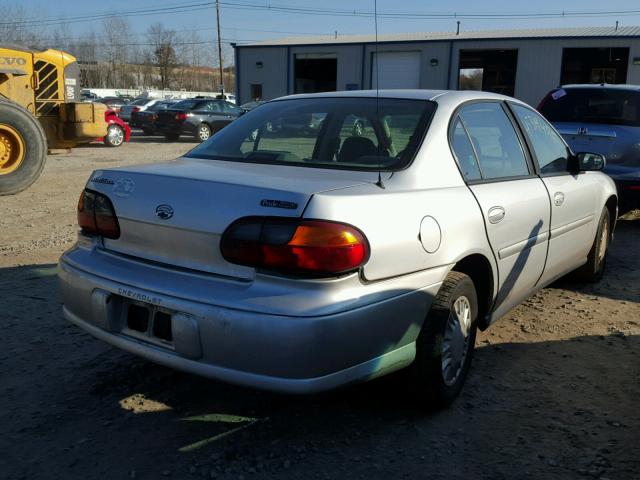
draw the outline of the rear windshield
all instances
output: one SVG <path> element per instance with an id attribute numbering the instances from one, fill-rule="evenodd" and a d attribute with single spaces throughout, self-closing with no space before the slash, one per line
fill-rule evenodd
<path id="1" fill-rule="evenodd" d="M 631 91 L 596 88 L 558 89 L 547 96 L 540 109 L 541 113 L 551 122 L 577 122 L 634 126 L 640 126 L 640 93 Z"/>
<path id="2" fill-rule="evenodd" d="M 145 105 L 151 101 L 151 99 L 146 99 L 142 98 L 144 99 L 137 99 L 130 103 L 130 105 Z"/>
<path id="3" fill-rule="evenodd" d="M 410 163 L 425 133 L 435 108 L 435 103 L 424 100 L 357 98 L 304 98 L 270 102 L 249 112 L 223 129 L 208 141 L 189 152 L 188 157 L 220 160 L 362 170 L 396 170 Z"/>
<path id="4" fill-rule="evenodd" d="M 158 102 L 151 106 L 148 110 L 151 111 L 157 111 L 164 110 L 177 104 L 176 102 Z"/>
<path id="5" fill-rule="evenodd" d="M 194 108 L 200 101 L 199 100 L 187 99 L 188 100 L 183 100 L 178 102 L 171 106 L 172 109 L 190 110 Z"/>

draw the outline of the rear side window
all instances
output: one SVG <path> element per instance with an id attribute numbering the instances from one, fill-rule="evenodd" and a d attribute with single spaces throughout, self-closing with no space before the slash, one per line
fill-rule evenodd
<path id="1" fill-rule="evenodd" d="M 303 98 L 269 102 L 243 115 L 219 132 L 210 140 L 197 147 L 189 153 L 189 157 L 257 163 L 267 163 L 330 168 L 345 168 L 358 170 L 399 169 L 411 162 L 423 138 L 435 108 L 435 103 L 424 100 L 381 98 Z"/>
<path id="2" fill-rule="evenodd" d="M 591 88 L 556 89 L 546 97 L 538 109 L 550 122 L 575 122 L 619 125 L 640 127 L 640 92 L 630 91 L 619 89 Z"/>
<path id="3" fill-rule="evenodd" d="M 194 108 L 197 105 L 198 101 L 194 100 L 186 99 L 188 100 L 183 100 L 176 103 L 170 108 L 172 108 L 180 110 L 190 110 Z"/>
<path id="4" fill-rule="evenodd" d="M 568 150 L 564 142 L 548 123 L 537 113 L 528 108 L 518 105 L 512 104 L 512 109 L 520 121 L 528 137 L 535 154 L 536 159 L 542 173 L 568 173 Z"/>
<path id="5" fill-rule="evenodd" d="M 466 180 L 477 180 L 481 179 L 481 174 L 473 148 L 470 140 L 459 117 L 457 117 L 454 123 L 451 139 L 451 144 L 461 171 Z"/>
<path id="6" fill-rule="evenodd" d="M 474 150 L 478 157 L 478 161 L 483 179 L 493 179 L 524 176 L 530 174 L 522 146 L 510 120 L 507 116 L 501 104 L 490 102 L 481 102 L 467 105 L 460 109 L 459 115 L 473 144 Z"/>

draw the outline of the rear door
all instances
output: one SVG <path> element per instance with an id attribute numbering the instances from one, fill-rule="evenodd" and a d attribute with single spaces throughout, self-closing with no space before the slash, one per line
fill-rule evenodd
<path id="1" fill-rule="evenodd" d="M 596 202 L 600 197 L 600 184 L 596 172 L 583 172 L 575 175 L 569 172 L 568 167 L 569 150 L 563 140 L 543 117 L 532 109 L 518 104 L 509 104 L 528 139 L 540 176 L 548 191 L 551 199 L 551 225 L 549 251 L 545 271 L 540 281 L 545 284 L 574 269 L 584 262 L 592 244 L 599 215 Z"/>
<path id="2" fill-rule="evenodd" d="M 494 308 L 496 317 L 505 313 L 531 293 L 543 272 L 546 257 L 550 218 L 549 196 L 543 182 L 538 178 L 523 146 L 523 140 L 514 127 L 510 114 L 503 103 L 498 101 L 469 103 L 459 109 L 452 125 L 451 142 L 459 167 L 478 203 L 484 219 L 488 238 L 498 266 L 499 290 Z"/>

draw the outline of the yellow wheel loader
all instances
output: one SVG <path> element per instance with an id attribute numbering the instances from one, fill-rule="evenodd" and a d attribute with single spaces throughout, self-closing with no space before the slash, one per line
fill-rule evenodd
<path id="1" fill-rule="evenodd" d="M 105 136 L 107 132 L 105 117 L 106 105 L 80 102 L 79 68 L 75 58 L 64 52 L 50 49 L 44 50 L 35 50 L 17 46 L 0 44 L 0 195 L 14 194 L 30 186 L 38 177 L 43 169 L 48 149 L 68 148 Z"/>

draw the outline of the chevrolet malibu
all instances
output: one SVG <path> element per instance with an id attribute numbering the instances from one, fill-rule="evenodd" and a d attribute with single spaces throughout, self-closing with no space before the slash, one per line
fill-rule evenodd
<path id="1" fill-rule="evenodd" d="M 604 157 L 586 152 L 574 154 L 550 124 L 529 106 L 511 98 L 488 92 L 396 91 L 334 93 L 283 97 L 248 113 L 181 158 L 170 162 L 94 171 L 81 194 L 78 207 L 79 239 L 61 258 L 59 268 L 65 318 L 97 338 L 159 364 L 227 382 L 285 392 L 312 393 L 406 369 L 409 386 L 426 405 L 447 406 L 460 392 L 471 362 L 477 329 L 485 329 L 528 296 L 569 272 L 587 281 L 597 281 L 602 274 L 618 211 L 615 184 L 602 172 Z M 315 130 L 267 128 L 309 117 L 324 119 Z M 359 118 L 363 127 L 354 133 L 353 118 Z"/>

